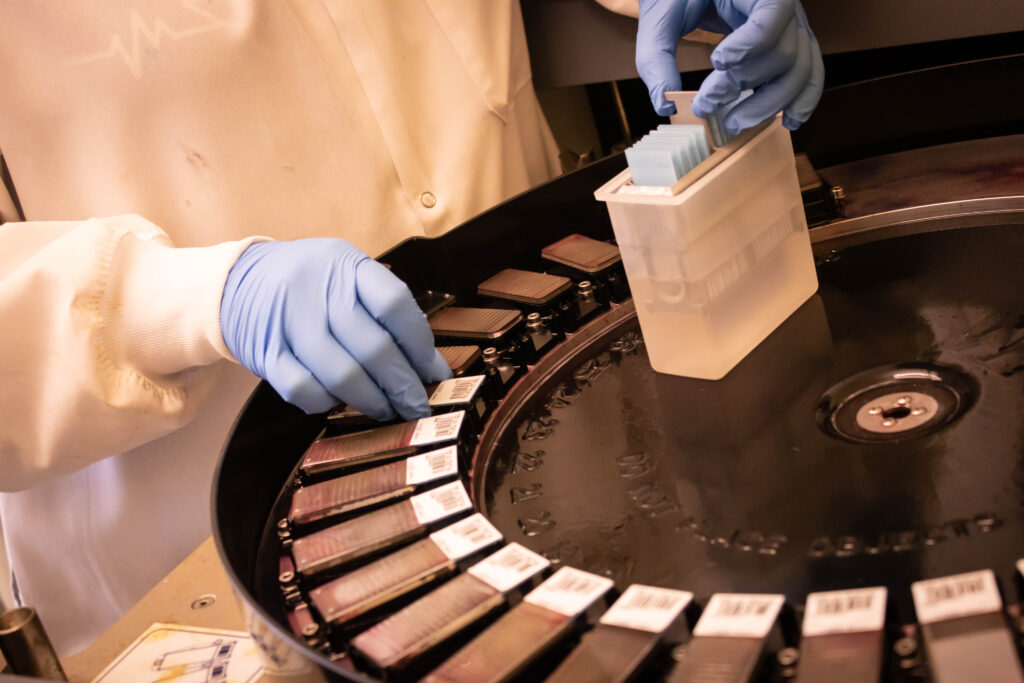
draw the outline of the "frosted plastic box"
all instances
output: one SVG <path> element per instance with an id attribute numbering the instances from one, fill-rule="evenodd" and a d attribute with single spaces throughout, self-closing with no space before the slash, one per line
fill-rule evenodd
<path id="1" fill-rule="evenodd" d="M 817 280 L 796 172 L 790 136 L 778 116 L 757 130 L 737 137 L 671 187 L 643 187 L 633 185 L 628 168 L 596 191 L 594 196 L 607 204 L 652 367 L 659 372 L 704 379 L 721 379 L 817 290 Z"/>

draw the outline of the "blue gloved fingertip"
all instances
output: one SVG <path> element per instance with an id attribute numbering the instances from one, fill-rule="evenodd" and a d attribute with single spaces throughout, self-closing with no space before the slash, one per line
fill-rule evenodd
<path id="1" fill-rule="evenodd" d="M 309 396 L 295 399 L 288 401 L 301 409 L 306 415 L 312 415 L 324 413 L 330 410 L 334 407 L 333 400 L 327 399 L 322 399 L 318 397 Z"/>
<path id="2" fill-rule="evenodd" d="M 698 94 L 691 103 L 691 111 L 696 117 L 705 118 L 712 114 L 715 110 L 714 106 L 709 105 L 705 98 Z"/>
<path id="3" fill-rule="evenodd" d="M 676 108 L 675 104 L 666 100 L 662 104 L 655 107 L 656 113 L 660 116 L 670 116 L 676 114 Z"/>
<path id="4" fill-rule="evenodd" d="M 394 419 L 396 412 L 389 406 L 385 410 L 375 411 L 377 410 L 365 412 L 368 418 L 379 422 L 385 422 Z"/>
<path id="5" fill-rule="evenodd" d="M 784 113 L 782 120 L 783 126 L 790 131 L 794 131 L 798 129 L 804 122 L 790 116 Z"/>
<path id="6" fill-rule="evenodd" d="M 453 376 L 452 370 L 441 354 L 435 349 L 434 357 L 431 360 L 427 371 L 430 376 L 422 378 L 426 382 L 438 382 L 449 379 Z"/>
<path id="7" fill-rule="evenodd" d="M 397 406 L 399 415 L 405 420 L 409 421 L 431 416 L 430 405 L 425 403 L 421 405 L 414 405 Z"/>

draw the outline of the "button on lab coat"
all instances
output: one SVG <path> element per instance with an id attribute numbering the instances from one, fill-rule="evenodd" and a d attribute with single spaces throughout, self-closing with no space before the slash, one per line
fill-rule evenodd
<path id="1" fill-rule="evenodd" d="M 555 174 L 558 155 L 533 91 L 519 5 L 513 0 L 293 0 L 69 2 L 43 3 L 0 0 L 0 145 L 28 222 L 12 222 L 10 202 L 0 197 L 0 293 L 0 490 L 0 511 L 13 568 L 24 600 L 36 606 L 58 649 L 66 655 L 85 646 L 210 534 L 209 499 L 213 466 L 231 423 L 256 380 L 231 360 L 219 332 L 219 300 L 227 270 L 255 234 L 284 239 L 339 235 L 375 255 L 409 236 L 438 236 L 476 213 Z"/>

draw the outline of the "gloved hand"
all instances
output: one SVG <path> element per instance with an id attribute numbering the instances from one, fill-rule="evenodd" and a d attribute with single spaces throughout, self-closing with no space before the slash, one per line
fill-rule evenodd
<path id="1" fill-rule="evenodd" d="M 711 60 L 714 70 L 703 82 L 691 108 L 696 116 L 705 117 L 736 99 L 743 89 L 756 89 L 755 93 L 728 112 L 723 121 L 727 131 L 735 134 L 783 111 L 783 125 L 793 131 L 808 119 L 820 98 L 824 82 L 824 69 L 819 48 L 798 0 L 639 0 L 640 7 L 636 54 L 638 72 L 648 87 L 653 105 L 659 115 L 667 116 L 675 112 L 675 105 L 664 98 L 664 92 L 680 90 L 681 82 L 675 57 L 678 40 L 696 28 L 728 34 L 712 52 Z"/>
<path id="2" fill-rule="evenodd" d="M 283 398 L 310 413 L 323 412 L 343 401 L 376 420 L 391 419 L 395 410 L 406 420 L 429 415 L 428 400 L 422 383 L 440 381 L 451 376 L 450 368 L 434 347 L 432 331 L 405 284 L 357 248 L 340 239 L 308 239 L 291 242 L 259 242 L 248 247 L 231 268 L 222 294 L 221 327 L 225 344 L 243 366 L 270 383 Z"/>

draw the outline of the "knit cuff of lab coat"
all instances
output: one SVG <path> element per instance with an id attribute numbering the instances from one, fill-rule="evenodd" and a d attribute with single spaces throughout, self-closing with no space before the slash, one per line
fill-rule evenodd
<path id="1" fill-rule="evenodd" d="M 104 315 L 107 351 L 115 365 L 127 365 L 146 375 L 168 375 L 194 367 L 208 365 L 222 359 L 235 360 L 222 339 L 220 323 L 220 307 L 223 289 L 229 270 L 243 251 L 253 243 L 268 238 L 256 237 L 199 248 L 174 248 L 164 234 L 143 238 L 136 232 L 123 237 L 119 244 L 111 266 L 110 281 L 105 298 Z"/>

